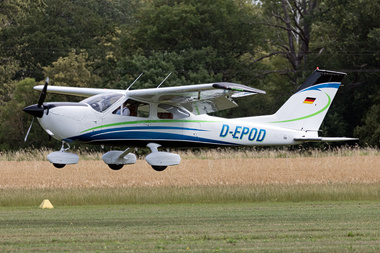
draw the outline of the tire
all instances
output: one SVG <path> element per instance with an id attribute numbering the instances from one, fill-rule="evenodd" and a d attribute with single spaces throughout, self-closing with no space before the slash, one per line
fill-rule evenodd
<path id="1" fill-rule="evenodd" d="M 152 168 L 156 171 L 162 171 L 166 169 L 168 167 L 166 166 L 153 166 L 152 164 Z"/>
<path id="2" fill-rule="evenodd" d="M 60 169 L 66 166 L 66 164 L 59 164 L 53 163 L 53 167 L 54 166 L 59 169 Z"/>
<path id="3" fill-rule="evenodd" d="M 113 170 L 121 170 L 119 169 L 123 168 L 124 165 L 122 164 L 108 164 L 109 167 Z"/>

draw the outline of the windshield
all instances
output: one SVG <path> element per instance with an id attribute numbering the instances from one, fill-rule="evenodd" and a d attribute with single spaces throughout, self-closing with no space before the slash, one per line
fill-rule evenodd
<path id="1" fill-rule="evenodd" d="M 93 96 L 81 101 L 83 103 L 89 104 L 93 109 L 99 112 L 102 112 L 106 110 L 112 105 L 116 102 L 123 96 L 122 94 L 108 93 L 106 94 L 100 94 Z"/>

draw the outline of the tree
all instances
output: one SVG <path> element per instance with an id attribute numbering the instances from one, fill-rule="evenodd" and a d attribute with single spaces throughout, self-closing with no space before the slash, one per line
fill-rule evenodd
<path id="1" fill-rule="evenodd" d="M 90 87 L 96 87 L 100 80 L 98 76 L 94 75 L 92 67 L 93 63 L 88 61 L 88 53 L 83 50 L 77 55 L 74 49 L 67 57 L 60 57 L 57 61 L 52 63 L 53 66 L 43 67 L 45 75 L 51 78 L 53 85 L 62 86 Z"/>
<path id="2" fill-rule="evenodd" d="M 262 33 L 260 27 L 252 25 L 258 18 L 258 6 L 244 1 L 220 0 L 174 0 L 164 1 L 153 1 L 137 13 L 138 26 L 129 31 L 122 31 L 121 42 L 123 58 L 118 63 L 117 71 L 120 75 L 118 85 L 126 88 L 141 72 L 145 73 L 134 86 L 139 88 L 156 87 L 170 72 L 174 72 L 164 84 L 166 86 L 225 81 L 242 83 L 260 88 L 261 82 L 254 78 L 255 72 L 262 64 L 252 65 L 249 59 L 254 57 L 256 49 L 261 46 L 257 42 Z M 255 103 L 251 100 L 247 100 L 236 112 L 221 112 L 221 116 L 239 116 L 250 115 L 267 112 L 266 103 Z"/>
<path id="3" fill-rule="evenodd" d="M 0 150 L 14 150 L 31 146 L 39 147 L 44 146 L 49 146 L 48 139 L 41 138 L 41 136 L 47 136 L 43 129 L 35 124 L 31 132 L 27 143 L 24 142 L 24 138 L 31 122 L 32 118 L 22 111 L 23 108 L 29 105 L 37 103 L 39 93 L 33 92 L 33 87 L 38 83 L 33 79 L 27 78 L 22 81 L 15 84 L 11 94 L 10 95 L 12 99 L 0 108 L 0 116 L 3 120 L 0 125 Z"/>
<path id="4" fill-rule="evenodd" d="M 117 71 L 123 74 L 116 85 L 117 87 L 126 89 L 141 72 L 145 73 L 142 76 L 133 88 L 153 88 L 158 86 L 168 74 L 173 73 L 162 86 L 175 86 L 199 83 L 222 81 L 222 74 L 214 72 L 210 64 L 218 60 L 215 51 L 211 48 L 205 48 L 201 50 L 190 49 L 179 52 L 156 52 L 152 51 L 150 56 L 146 56 L 139 54 L 125 57 L 119 61 Z"/>
<path id="5" fill-rule="evenodd" d="M 254 6 L 248 4 L 243 1 L 219 0 L 204 0 L 200 1 L 196 0 L 171 0 L 169 1 L 155 1 L 139 12 L 137 18 L 139 22 L 138 27 L 131 32 L 125 33 L 122 42 L 123 50 L 124 55 L 129 55 L 136 50 L 147 57 L 153 52 L 174 52 L 179 53 L 183 50 L 198 50 L 202 51 L 206 48 L 212 48 L 216 55 L 218 60 L 217 64 L 213 64 L 213 72 L 221 73 L 225 81 L 232 80 L 238 76 L 242 68 L 240 59 L 246 54 L 254 54 L 254 49 L 258 46 L 255 40 L 259 31 L 252 24 L 256 17 L 253 10 Z"/>
<path id="6" fill-rule="evenodd" d="M 20 0 L 3 0 L 1 1 L 0 2 L 0 29 L 2 29 L 6 28 L 11 25 L 15 24 L 23 19 L 27 16 L 29 10 L 32 9 L 41 9 L 45 4 L 43 0 L 32 0 L 28 1 Z"/>
<path id="7" fill-rule="evenodd" d="M 99 38 L 115 32 L 114 26 L 108 19 L 103 18 L 86 5 L 82 5 L 74 1 L 56 0 L 45 0 L 46 5 L 42 9 L 32 8 L 26 13 L 26 17 L 19 21 L 0 31 L 2 55 L 16 59 L 20 64 L 21 69 L 18 72 L 18 77 L 35 77 L 39 80 L 44 79 L 42 72 L 42 67 L 49 65 L 60 57 L 65 57 L 73 49 L 80 50 L 85 48 L 93 58 L 99 54 L 96 50 L 97 46 L 100 41 Z"/>
<path id="8" fill-rule="evenodd" d="M 2 106 L 11 100 L 11 98 L 10 93 L 11 95 L 13 88 L 14 90 L 14 82 L 12 79 L 14 76 L 18 68 L 18 66 L 17 62 L 12 59 L 8 58 L 2 58 L 0 62 L 0 105 Z"/>
<path id="9" fill-rule="evenodd" d="M 278 56 L 285 58 L 287 63 L 277 67 L 273 70 L 266 71 L 260 76 L 265 76 L 272 73 L 278 73 L 287 76 L 294 85 L 293 91 L 300 85 L 298 80 L 301 76 L 301 81 L 309 75 L 308 60 L 308 55 L 319 48 L 315 48 L 311 49 L 311 42 L 314 41 L 312 37 L 312 30 L 314 19 L 314 15 L 317 5 L 317 0 L 283 0 L 279 1 L 273 0 L 264 0 L 262 3 L 263 14 L 262 21 L 257 23 L 268 27 L 267 32 L 263 43 L 267 45 L 266 50 L 262 53 L 261 57 L 257 58 L 255 62 L 260 61 L 266 58 Z M 278 67 L 283 68 L 278 70 Z"/>
<path id="10" fill-rule="evenodd" d="M 378 18 L 380 7 L 380 2 L 367 0 L 361 1 L 357 0 L 353 1 L 343 0 L 326 0 L 321 3 L 318 15 L 315 30 L 317 36 L 321 38 L 318 42 L 320 47 L 324 48 L 323 52 L 314 58 L 314 62 L 320 66 L 331 69 L 339 70 L 349 73 L 343 80 L 344 86 L 340 89 L 331 113 L 327 114 L 326 123 L 331 122 L 331 126 L 337 120 L 343 124 L 346 131 L 345 135 L 349 136 L 355 133 L 355 136 L 360 137 L 360 144 L 380 145 L 380 139 L 378 133 L 378 128 L 380 121 L 376 115 L 378 115 L 380 88 L 378 84 L 380 77 L 379 67 L 380 65 L 380 53 L 378 46 L 380 39 L 380 22 Z M 334 129 L 330 126 L 330 132 L 341 131 L 338 128 Z M 340 115 L 340 118 L 329 118 L 333 114 Z"/>
<path id="11" fill-rule="evenodd" d="M 4 0 L 0 2 L 0 33 L 24 21 L 28 14 L 28 8 L 39 10 L 44 6 L 43 0 L 33 0 L 29 1 L 17 0 Z M 1 47 L 0 50 L 0 105 L 3 106 L 12 99 L 11 95 L 15 86 L 14 76 L 20 68 L 19 63 L 14 57 L 7 55 L 9 48 Z"/>

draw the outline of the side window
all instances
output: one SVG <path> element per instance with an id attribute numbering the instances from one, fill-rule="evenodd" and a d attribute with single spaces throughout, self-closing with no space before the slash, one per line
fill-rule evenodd
<path id="1" fill-rule="evenodd" d="M 146 118 L 149 117 L 149 104 L 137 101 L 130 99 L 126 100 L 121 106 L 116 109 L 113 113 L 114 114 L 125 116 L 142 117 Z"/>
<path id="2" fill-rule="evenodd" d="M 180 108 L 171 105 L 163 104 L 159 104 L 158 107 L 157 113 L 157 117 L 161 119 L 180 119 L 185 118 L 190 116 L 190 114 L 184 110 Z"/>

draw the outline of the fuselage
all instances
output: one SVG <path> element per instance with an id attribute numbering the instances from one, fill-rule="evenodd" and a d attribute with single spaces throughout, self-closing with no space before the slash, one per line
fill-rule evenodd
<path id="1" fill-rule="evenodd" d="M 344 141 L 357 140 L 356 138 L 336 137 L 318 137 L 318 131 L 345 74 L 345 73 L 317 69 L 281 107 L 278 111 L 271 115 L 230 119 L 210 116 L 208 114 L 238 106 L 234 98 L 266 93 L 264 91 L 238 84 L 225 82 L 158 88 L 127 90 L 49 86 L 48 78 L 43 86 L 38 86 L 34 88 L 41 91 L 37 104 L 26 107 L 23 110 L 37 119 L 45 131 L 52 137 L 62 142 L 61 150 L 49 154 L 47 158 L 56 168 L 61 168 L 68 164 L 77 164 L 80 156 L 66 151 L 70 148 L 69 143 L 76 142 L 97 145 L 124 146 L 129 148 L 109 151 L 102 156 L 102 160 L 113 170 L 120 170 L 124 165 L 136 163 L 137 157 L 131 151 L 130 147 L 148 147 L 152 151 L 144 158 L 155 171 L 162 171 L 168 166 L 178 165 L 182 158 L 177 154 L 158 150 L 159 147 L 176 148 L 201 147 L 295 145 L 305 142 Z M 47 92 L 88 97 L 79 103 L 44 103 Z M 26 135 L 25 141 L 33 124 L 33 120 Z"/>
<path id="2" fill-rule="evenodd" d="M 293 145 L 298 143 L 293 139 L 302 136 L 304 132 L 269 125 L 255 122 L 255 117 L 231 119 L 210 116 L 206 114 L 196 115 L 184 108 L 168 104 L 152 103 L 137 101 L 132 101 L 125 95 L 120 95 L 108 103 L 99 104 L 96 99 L 88 99 L 78 103 L 45 103 L 44 116 L 38 119 L 41 125 L 49 135 L 56 139 L 71 142 L 77 141 L 82 143 L 102 145 L 144 147 L 149 143 L 154 142 L 158 143 L 165 147 L 201 147 L 224 146 L 252 146 L 275 145 Z M 122 114 L 127 108 L 129 115 Z"/>

